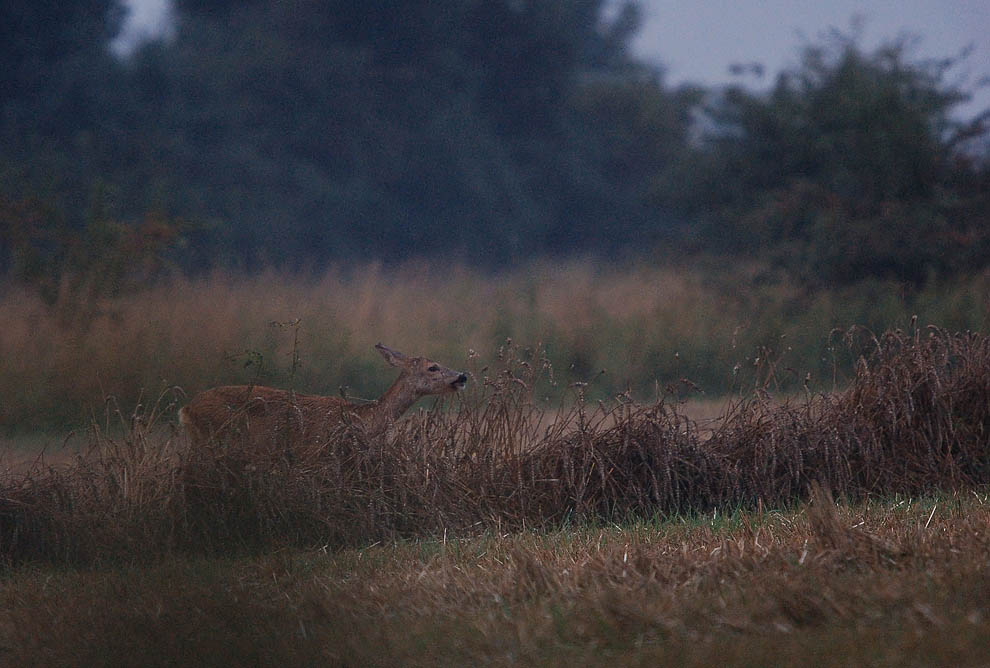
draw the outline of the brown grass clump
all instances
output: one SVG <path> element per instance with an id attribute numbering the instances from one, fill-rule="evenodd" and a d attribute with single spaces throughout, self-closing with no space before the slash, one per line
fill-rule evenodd
<path id="1" fill-rule="evenodd" d="M 42 560 L 91 563 L 109 559 L 138 559 L 175 551 L 218 554 L 283 546 L 358 545 L 384 539 L 552 527 L 580 520 L 606 521 L 752 507 L 777 508 L 798 502 L 817 488 L 848 499 L 960 489 L 990 482 L 990 345 L 986 336 L 930 330 L 872 336 L 848 390 L 776 404 L 760 393 L 733 408 L 708 438 L 670 402 L 637 405 L 622 395 L 612 404 L 584 402 L 582 386 L 573 388 L 576 401 L 557 411 L 538 398 L 553 379 L 552 367 L 540 351 L 504 346 L 492 367 L 473 368 L 474 391 L 447 408 L 418 412 L 379 438 L 368 438 L 356 427 L 344 425 L 319 449 L 273 439 L 270 447 L 248 449 L 234 439 L 195 449 L 170 426 L 158 423 L 174 399 L 168 393 L 151 409 L 91 431 L 91 447 L 68 466 L 8 474 L 0 490 L 0 553 L 6 561 Z"/>
<path id="2" fill-rule="evenodd" d="M 732 497 L 743 503 L 759 500 L 775 505 L 802 494 L 813 480 L 847 496 L 908 494 L 986 482 L 990 456 L 990 338 L 974 333 L 953 334 L 937 328 L 905 333 L 893 330 L 875 338 L 867 333 L 868 353 L 858 359 L 853 383 L 844 391 L 773 405 L 762 394 L 738 405 L 715 433 L 709 445 L 730 461 L 738 484 Z M 850 330 L 846 343 L 856 347 L 861 330 Z"/>

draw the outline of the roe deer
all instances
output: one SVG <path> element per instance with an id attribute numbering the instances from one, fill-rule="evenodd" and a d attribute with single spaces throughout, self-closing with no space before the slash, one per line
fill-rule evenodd
<path id="1" fill-rule="evenodd" d="M 400 369 L 400 375 L 378 400 L 365 404 L 356 404 L 338 397 L 299 394 L 286 390 L 254 385 L 222 386 L 207 390 L 197 395 L 179 411 L 179 421 L 187 430 L 193 442 L 198 443 L 225 436 L 246 440 L 254 444 L 271 441 L 277 436 L 290 439 L 318 440 L 349 419 L 360 425 L 368 435 L 380 434 L 422 396 L 447 394 L 463 389 L 467 381 L 467 374 L 449 369 L 423 357 L 408 357 L 379 343 L 375 347 L 389 364 Z"/>

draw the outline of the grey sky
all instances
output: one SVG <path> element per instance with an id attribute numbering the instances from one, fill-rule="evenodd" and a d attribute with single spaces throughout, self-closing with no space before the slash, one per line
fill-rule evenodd
<path id="1" fill-rule="evenodd" d="M 795 62 L 801 43 L 816 39 L 831 26 L 849 32 L 851 18 L 858 16 L 864 19 L 863 43 L 868 49 L 905 31 L 921 37 L 916 54 L 919 58 L 953 56 L 971 44 L 974 50 L 961 74 L 968 74 L 968 88 L 990 73 L 990 0 L 887 0 L 868 2 L 853 0 L 699 0 L 689 3 L 682 0 L 639 0 L 645 14 L 645 23 L 634 44 L 637 53 L 646 60 L 665 65 L 670 83 L 691 81 L 703 84 L 720 84 L 734 80 L 727 71 L 731 63 L 760 62 L 767 67 L 766 83 L 771 82 L 780 69 Z M 129 37 L 142 34 L 159 34 L 167 27 L 168 0 L 127 0 L 133 11 L 129 27 Z M 989 87 L 981 90 L 966 111 L 974 112 L 990 106 Z"/>
<path id="2" fill-rule="evenodd" d="M 123 33 L 118 39 L 118 45 L 129 45 L 147 36 L 152 37 L 160 36 L 168 30 L 168 12 L 170 4 L 167 0 L 124 0 L 124 4 L 129 8 L 130 12 L 124 27 Z"/>
<path id="3" fill-rule="evenodd" d="M 759 1 L 701 0 L 691 3 L 672 0 L 641 0 L 646 22 L 634 44 L 637 52 L 642 58 L 665 65 L 670 83 L 689 81 L 714 84 L 735 80 L 727 71 L 731 63 L 760 62 L 767 67 L 766 83 L 770 83 L 781 69 L 796 62 L 800 46 L 809 40 L 814 41 L 831 27 L 850 33 L 851 20 L 858 15 L 864 20 L 863 46 L 871 48 L 902 33 L 909 33 L 922 38 L 915 53 L 919 58 L 953 56 L 971 44 L 974 51 L 958 74 L 968 73 L 970 86 L 990 74 L 990 3 L 986 0 L 892 0 L 868 2 L 852 0 L 768 0 Z M 973 111 L 990 106 L 990 89 L 983 89 L 970 107 Z"/>

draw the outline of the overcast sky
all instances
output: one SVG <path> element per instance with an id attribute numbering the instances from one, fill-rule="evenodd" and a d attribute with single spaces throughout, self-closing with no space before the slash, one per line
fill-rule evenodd
<path id="1" fill-rule="evenodd" d="M 673 0 L 640 0 L 646 20 L 635 42 L 637 53 L 647 60 L 665 65 L 670 82 L 724 83 L 734 80 L 727 70 L 729 64 L 759 62 L 767 67 L 767 84 L 784 67 L 795 64 L 801 44 L 816 40 L 831 27 L 850 33 L 853 17 L 860 17 L 863 22 L 863 46 L 870 49 L 905 32 L 920 37 L 916 54 L 918 58 L 954 56 L 970 45 L 974 50 L 959 74 L 968 73 L 971 85 L 990 74 L 990 0 L 890 0 L 867 2 L 852 0 L 700 0 L 691 4 Z M 979 92 L 978 108 L 990 107 L 990 87 Z"/>
<path id="2" fill-rule="evenodd" d="M 636 52 L 644 59 L 665 66 L 670 83 L 689 81 L 711 85 L 735 80 L 728 72 L 729 64 L 759 62 L 767 67 L 766 83 L 771 82 L 780 69 L 795 62 L 801 44 L 815 40 L 831 26 L 849 33 L 852 17 L 860 17 L 864 20 L 863 45 L 870 48 L 901 33 L 910 33 L 921 37 L 916 54 L 919 58 L 953 56 L 971 45 L 974 50 L 964 71 L 969 77 L 969 87 L 990 74 L 990 0 L 885 0 L 869 2 L 850 0 L 699 0 L 689 3 L 682 0 L 639 0 L 645 15 L 644 26 L 635 41 Z M 128 35 L 159 34 L 167 25 L 167 0 L 126 0 L 132 9 Z M 966 111 L 990 107 L 990 87 L 985 87 Z"/>

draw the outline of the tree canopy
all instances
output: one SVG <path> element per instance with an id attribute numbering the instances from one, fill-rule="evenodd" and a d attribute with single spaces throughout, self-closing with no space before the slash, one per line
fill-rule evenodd
<path id="1" fill-rule="evenodd" d="M 151 248 L 187 268 L 271 264 L 300 268 L 337 260 L 444 255 L 493 267 L 538 254 L 650 252 L 662 245 L 765 257 L 812 282 L 838 282 L 879 275 L 910 281 L 987 262 L 989 172 L 986 157 L 962 149 L 987 135 L 987 117 L 959 120 L 956 110 L 967 94 L 946 76 L 956 61 L 916 62 L 903 39 L 868 53 L 846 35 L 806 48 L 799 66 L 781 74 L 769 93 L 736 86 L 723 91 L 667 86 L 661 70 L 636 61 L 628 45 L 638 26 L 639 8 L 629 1 L 603 19 L 604 0 L 371 0 L 364 2 L 177 0 L 174 38 L 149 43 L 120 60 L 106 46 L 119 29 L 124 11 L 117 0 L 73 0 L 58 3 L 5 0 L 0 37 L 0 137 L 0 264 L 37 277 L 71 256 L 67 244 L 82 245 L 115 228 L 114 244 L 157 229 Z"/>
<path id="2" fill-rule="evenodd" d="M 988 184 L 986 162 L 978 168 L 971 154 L 959 151 L 965 141 L 987 134 L 987 114 L 964 122 L 955 110 L 970 95 L 945 81 L 956 60 L 911 62 L 909 40 L 902 38 L 867 54 L 852 37 L 835 32 L 826 44 L 806 46 L 799 67 L 782 73 L 768 95 L 733 86 L 711 106 L 716 129 L 709 138 L 709 197 L 717 204 L 708 211 L 708 235 L 745 252 L 764 255 L 816 282 L 837 283 L 876 275 L 920 283 L 931 273 L 963 270 L 988 261 L 988 202 L 975 183 Z"/>

